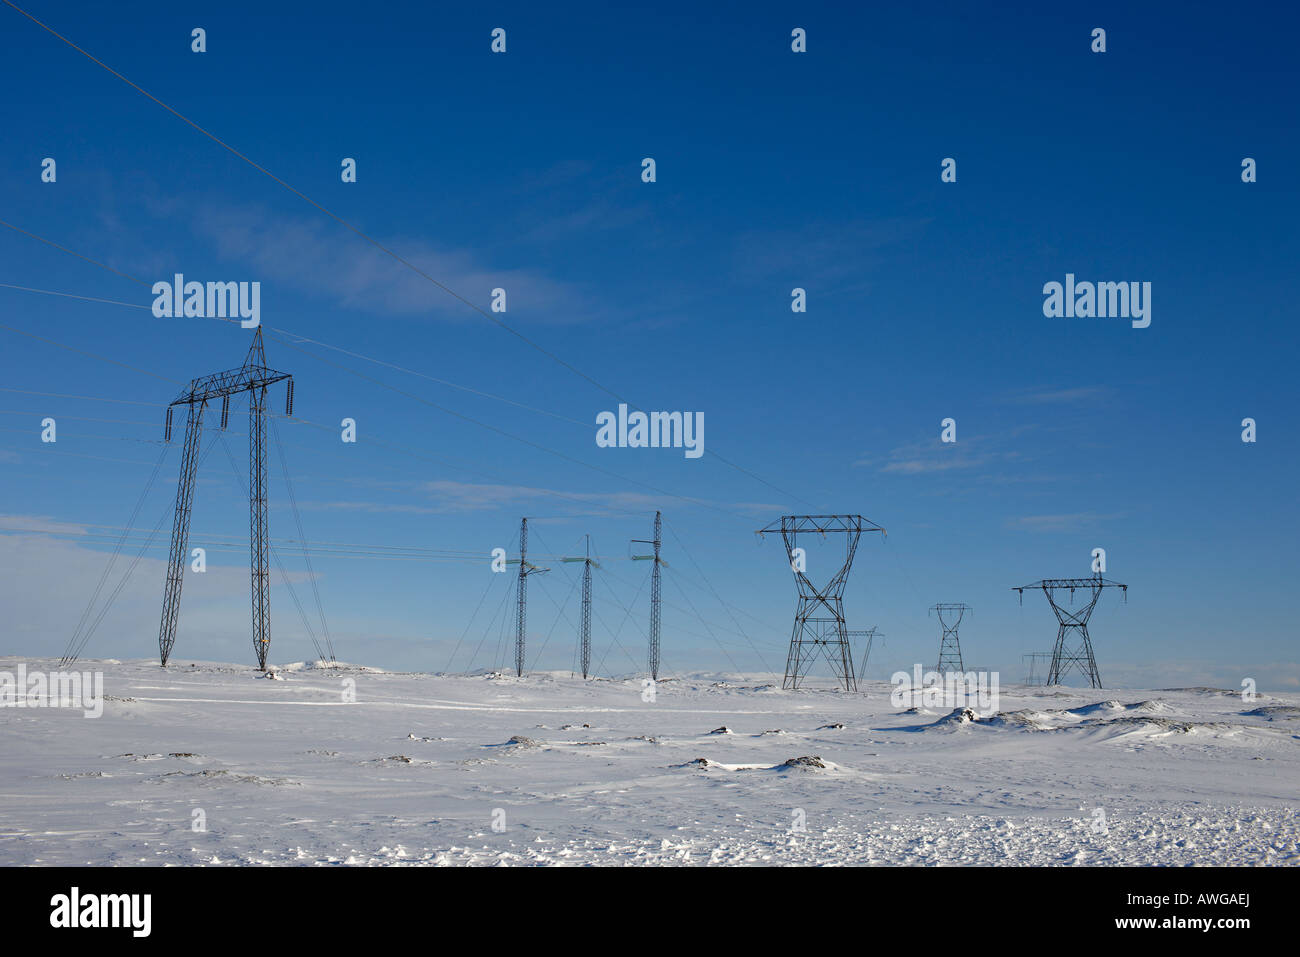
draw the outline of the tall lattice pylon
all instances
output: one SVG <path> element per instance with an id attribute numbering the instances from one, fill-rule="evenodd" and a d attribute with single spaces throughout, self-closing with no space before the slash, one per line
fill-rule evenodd
<path id="1" fill-rule="evenodd" d="M 1075 670 L 1089 680 L 1091 688 L 1103 688 L 1098 670 L 1088 629 L 1088 621 L 1104 589 L 1108 587 L 1119 587 L 1126 598 L 1128 585 L 1102 578 L 1100 574 L 1090 578 L 1056 579 L 1044 579 L 1029 585 L 1014 588 L 1023 602 L 1023 592 L 1027 589 L 1042 589 L 1058 620 L 1059 628 L 1045 685 L 1060 684 L 1063 677 Z M 1075 590 L 1086 590 L 1089 596 L 1079 607 L 1073 607 Z M 1056 592 L 1070 591 L 1070 605 L 1057 600 Z"/>
<path id="2" fill-rule="evenodd" d="M 522 677 L 525 665 L 527 579 L 530 574 L 543 573 L 550 570 L 533 565 L 527 561 L 527 517 L 521 520 L 520 537 L 520 559 L 507 560 L 507 564 L 519 564 L 517 588 L 517 624 L 515 648 L 515 663 L 517 676 Z"/>
<path id="3" fill-rule="evenodd" d="M 264 670 L 270 642 L 269 620 L 270 612 L 268 504 L 266 457 L 266 386 L 250 389 L 249 443 L 250 465 L 250 559 L 253 642 L 260 668 Z M 261 338 L 257 337 L 254 347 L 261 351 Z"/>
<path id="4" fill-rule="evenodd" d="M 958 628 L 963 617 L 972 609 L 964 603 L 938 603 L 930 609 L 938 618 L 942 631 L 937 670 L 940 675 L 954 672 L 965 673 L 958 635 Z"/>
<path id="5" fill-rule="evenodd" d="M 861 534 L 865 531 L 884 533 L 884 529 L 859 515 L 801 516 L 791 514 L 758 531 L 759 536 L 778 531 L 782 534 L 789 566 L 794 573 L 799 595 L 783 684 L 783 688 L 797 689 L 818 657 L 825 657 L 838 682 L 848 691 L 857 691 L 857 681 L 843 607 L 843 593 Z M 797 535 L 809 533 L 844 533 L 846 541 L 846 551 L 843 563 L 827 585 L 819 589 L 806 574 L 806 560 L 802 550 L 796 548 Z"/>
<path id="6" fill-rule="evenodd" d="M 651 544 L 653 548 L 653 555 L 633 555 L 631 560 L 651 560 L 653 563 L 651 575 L 651 607 L 648 658 L 648 670 L 652 680 L 657 681 L 660 664 L 661 583 L 661 568 L 666 564 L 661 558 L 661 547 L 662 543 L 661 530 L 662 523 L 661 512 L 656 510 L 654 524 L 654 536 L 652 540 L 632 540 L 632 543 Z"/>
<path id="7" fill-rule="evenodd" d="M 227 426 L 230 396 L 243 392 L 250 393 L 250 558 L 252 609 L 252 641 L 259 669 L 265 671 L 270 641 L 270 602 L 268 570 L 269 537 L 267 515 L 266 436 L 266 399 L 268 386 L 287 379 L 286 415 L 292 415 L 293 382 L 291 374 L 270 369 L 266 364 L 261 330 L 259 326 L 242 367 L 192 380 L 188 387 L 167 408 L 165 440 L 171 442 L 174 407 L 181 405 L 189 407 L 176 500 L 159 635 L 160 663 L 166 667 L 176 640 L 181 592 L 188 555 L 188 541 L 204 409 L 209 401 L 222 399 L 221 429 Z"/>
<path id="8" fill-rule="evenodd" d="M 591 596 L 592 568 L 599 567 L 599 562 L 591 556 L 590 535 L 586 535 L 586 557 L 565 557 L 560 560 L 565 563 L 580 562 L 584 564 L 582 584 L 581 613 L 579 640 L 581 671 L 583 679 L 589 678 L 590 656 Z"/>

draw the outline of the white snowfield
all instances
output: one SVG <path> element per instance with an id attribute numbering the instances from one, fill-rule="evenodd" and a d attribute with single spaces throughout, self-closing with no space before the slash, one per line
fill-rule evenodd
<path id="1" fill-rule="evenodd" d="M 769 677 L 696 676 L 660 682 L 653 701 L 644 701 L 640 679 L 583 681 L 565 674 L 450 676 L 387 673 L 355 666 L 287 666 L 271 681 L 244 665 L 85 661 L 74 667 L 104 672 L 104 713 L 96 720 L 65 708 L 0 708 L 0 865 L 492 864 L 851 864 L 1294 865 L 1300 862 L 1300 695 L 1261 695 L 1247 703 L 1238 691 L 1203 688 L 1142 691 L 1012 688 L 1001 691 L 1000 714 L 970 722 L 943 709 L 896 712 L 884 681 L 851 695 L 826 689 L 785 692 Z M 58 671 L 54 661 L 26 660 L 28 670 Z M 14 672 L 20 659 L 6 658 L 0 670 Z"/>

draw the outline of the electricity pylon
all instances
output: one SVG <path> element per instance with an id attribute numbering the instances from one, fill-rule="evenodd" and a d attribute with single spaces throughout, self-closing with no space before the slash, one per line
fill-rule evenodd
<path id="1" fill-rule="evenodd" d="M 937 670 L 940 675 L 952 672 L 965 673 L 958 635 L 958 627 L 964 615 L 972 609 L 964 603 L 938 603 L 929 610 L 935 613 L 941 625 L 942 633 Z"/>
<path id="2" fill-rule="evenodd" d="M 586 557 L 565 557 L 560 560 L 565 563 L 584 562 L 582 587 L 581 622 L 579 637 L 582 678 L 586 679 L 589 673 L 590 653 L 591 593 L 591 567 L 599 567 L 599 563 L 590 556 L 590 535 L 586 535 Z"/>
<path id="3" fill-rule="evenodd" d="M 758 531 L 760 537 L 769 532 L 781 532 L 786 548 L 788 564 L 794 573 L 799 595 L 783 686 L 795 690 L 819 655 L 825 656 L 838 682 L 848 691 L 857 691 L 857 686 L 843 608 L 843 592 L 862 531 L 885 533 L 884 529 L 859 515 L 803 516 L 786 516 Z M 844 561 L 828 585 L 819 589 L 808 577 L 802 550 L 796 555 L 797 535 L 813 532 L 824 536 L 828 533 L 844 533 L 846 537 L 846 553 Z"/>
<path id="4" fill-rule="evenodd" d="M 210 400 L 222 399 L 220 427 L 225 430 L 228 420 L 230 396 L 247 391 L 250 395 L 249 435 L 250 443 L 250 525 L 252 638 L 259 669 L 265 672 L 270 640 L 266 452 L 266 395 L 268 386 L 287 379 L 286 415 L 292 415 L 293 376 L 266 367 L 261 327 L 257 329 L 243 366 L 194 380 L 166 409 L 165 441 L 171 442 L 174 407 L 188 405 L 187 419 L 159 634 L 160 662 L 165 668 L 175 642 L 184 572 L 188 556 L 188 541 L 204 409 Z"/>
<path id="5" fill-rule="evenodd" d="M 884 634 L 878 630 L 878 626 L 872 626 L 869 630 L 847 631 L 846 635 L 851 638 L 857 637 L 865 639 L 862 652 L 858 660 L 856 675 L 858 681 L 864 680 L 867 665 L 875 637 L 880 637 L 883 643 Z"/>
<path id="6" fill-rule="evenodd" d="M 655 511 L 654 536 L 652 540 L 632 540 L 632 543 L 653 544 L 653 555 L 632 555 L 632 560 L 653 560 L 651 580 L 651 609 L 648 660 L 649 672 L 652 680 L 657 681 L 660 662 L 661 581 L 661 569 L 666 563 L 660 558 L 661 544 L 661 512 Z"/>
<path id="7" fill-rule="evenodd" d="M 524 666 L 526 619 L 527 576 L 534 573 L 545 573 L 548 569 L 538 567 L 528 562 L 526 557 L 527 547 L 527 517 L 521 520 L 520 539 L 520 559 L 507 560 L 507 564 L 519 564 L 517 591 L 517 629 L 515 649 L 515 661 L 517 676 L 522 677 Z"/>
<path id="8" fill-rule="evenodd" d="M 1087 626 L 1090 617 L 1104 589 L 1108 587 L 1120 587 L 1126 601 L 1128 585 L 1102 578 L 1099 574 L 1090 578 L 1048 579 L 1015 588 L 1023 604 L 1023 590 L 1038 588 L 1043 591 L 1058 620 L 1058 633 L 1045 685 L 1056 685 L 1072 670 L 1076 670 L 1089 679 L 1091 688 L 1103 688 L 1099 675 Z M 1070 603 L 1073 604 L 1075 589 L 1088 589 L 1091 597 L 1077 609 L 1071 609 L 1056 600 L 1055 591 L 1070 590 Z"/>
<path id="9" fill-rule="evenodd" d="M 1044 679 L 1041 671 L 1050 661 L 1052 654 L 1043 652 L 1022 654 L 1022 660 L 1026 667 L 1026 675 L 1023 683 L 1028 686 L 1039 686 L 1044 684 Z"/>

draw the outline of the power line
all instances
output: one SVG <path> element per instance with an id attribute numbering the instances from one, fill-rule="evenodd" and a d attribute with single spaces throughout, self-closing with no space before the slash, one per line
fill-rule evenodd
<path id="1" fill-rule="evenodd" d="M 100 267 L 139 284 L 148 285 L 146 281 L 120 271 L 106 264 L 93 259 L 34 233 L 28 231 L 6 221 L 0 220 L 0 224 L 6 227 L 89 263 Z M 128 306 L 133 304 L 121 303 Z"/>
<path id="2" fill-rule="evenodd" d="M 293 332 L 282 327 L 269 327 L 273 333 L 280 333 L 273 336 L 276 340 L 290 346 L 294 345 L 283 336 L 291 336 L 298 342 L 308 342 L 365 361 L 475 395 L 507 404 L 529 411 L 583 427 L 588 428 L 590 424 L 574 418 L 532 406 L 498 395 L 463 385 L 359 353 Z"/>
<path id="3" fill-rule="evenodd" d="M 487 583 L 476 607 L 451 654 L 448 660 L 446 671 L 450 672 L 452 665 L 462 643 L 472 626 L 493 583 L 493 579 L 489 578 Z"/>
<path id="4" fill-rule="evenodd" d="M 705 626 L 706 630 L 722 652 L 736 673 L 741 673 L 741 669 L 736 664 L 720 641 L 713 635 L 712 630 L 699 613 L 684 591 L 678 586 L 679 590 L 696 616 Z M 670 580 L 676 584 L 676 574 Z"/>
<path id="5" fill-rule="evenodd" d="M 569 455 L 445 407 L 425 398 L 309 352 L 281 339 L 276 340 L 310 357 L 340 369 L 369 382 L 447 414 L 568 462 L 647 489 L 695 505 L 735 515 L 744 518 L 742 514 L 701 500 L 671 492 L 638 480 L 630 478 L 573 457 Z"/>
<path id="6" fill-rule="evenodd" d="M 312 338 L 282 327 L 263 324 L 269 335 L 291 348 L 298 343 L 306 342 L 403 373 L 425 379 L 447 387 L 496 401 L 585 428 L 591 424 L 559 413 L 533 406 L 493 393 L 461 384 Z M 0 287 L 86 301 L 148 309 L 145 305 L 0 282 Z M 99 263 L 25 230 L 17 230 L 95 264 Z M 119 272 L 130 280 L 148 285 L 145 281 Z M 236 321 L 219 317 L 209 317 L 228 322 Z M 0 220 L 0 225 L 16 227 Z M 100 400 L 105 401 L 129 401 L 125 400 Z M 58 393 L 43 393 L 51 396 Z"/>
<path id="7" fill-rule="evenodd" d="M 0 328 L 23 336 L 49 344 L 68 351 L 109 363 L 176 385 L 182 385 L 180 381 L 113 359 L 63 344 L 53 340 L 0 323 Z M 8 2 L 8 0 L 0 0 L 0 2 Z"/>
<path id="8" fill-rule="evenodd" d="M 772 670 L 747 634 L 732 614 L 728 606 L 724 603 L 699 565 L 684 544 L 671 525 L 669 525 L 669 531 L 678 545 L 699 574 L 701 579 L 715 598 L 732 619 L 738 631 L 746 640 L 766 671 Z"/>
<path id="9" fill-rule="evenodd" d="M 90 439 L 119 441 L 155 445 L 165 444 L 160 440 L 153 440 L 119 436 L 110 436 L 90 434 L 76 434 L 62 433 L 62 438 Z M 0 432 L 31 435 L 31 429 L 17 429 L 0 427 Z"/>
<path id="10" fill-rule="evenodd" d="M 102 361 L 116 365 L 179 385 L 179 380 L 169 379 L 146 370 L 100 355 L 75 348 L 45 337 L 38 336 L 0 323 L 0 329 L 5 329 L 27 337 L 39 340 L 63 349 L 81 354 Z M 453 469 L 473 475 L 477 474 L 495 481 L 511 481 L 510 479 L 467 468 L 430 455 L 413 452 L 409 449 L 370 436 L 368 442 L 393 449 L 405 454 L 421 457 Z M 510 434 L 467 417 L 444 409 L 431 402 L 413 394 L 397 388 L 375 380 L 370 380 L 394 391 L 412 398 L 416 400 L 452 414 L 495 431 L 501 432 L 506 435 Z M 542 446 L 538 446 L 523 439 L 519 440 L 583 466 L 609 475 L 622 481 L 632 481 L 607 470 L 592 466 L 553 450 L 549 450 Z M 646 488 L 692 503 L 727 513 L 731 511 L 709 503 L 674 494 L 645 484 Z M 584 499 L 547 489 L 537 488 L 532 490 L 540 493 L 570 500 L 591 507 L 590 499 Z M 150 444 L 160 444 L 153 440 L 136 439 L 108 436 L 73 436 L 71 437 L 108 438 L 129 441 L 144 442 Z M 322 430 L 333 432 L 333 427 L 299 418 L 295 420 Z M 630 509 L 607 508 L 608 511 L 617 514 L 633 514 Z M 331 365 L 337 365 L 303 350 L 297 349 L 305 354 Z M 25 430 L 1 429 L 0 431 L 7 431 L 25 434 Z M 358 377 L 370 379 L 362 373 L 352 372 Z M 292 348 L 297 348 L 286 342 Z M 741 513 L 731 513 L 738 515 Z"/>
<path id="11" fill-rule="evenodd" d="M 318 640 L 280 558 L 279 550 L 271 546 L 268 539 L 268 550 L 276 565 L 283 583 L 298 611 L 306 631 L 321 661 L 326 660 L 326 654 Z M 243 492 L 247 495 L 247 488 L 244 484 L 233 455 L 223 431 L 218 431 L 218 437 L 236 480 Z M 331 645 L 328 656 L 330 661 L 334 661 L 335 657 Z M 325 624 L 322 610 L 322 624 Z M 307 572 L 311 575 L 310 565 Z"/>
<path id="12" fill-rule="evenodd" d="M 0 283 L 0 287 L 68 298 L 86 301 L 125 306 L 150 310 L 150 306 L 102 298 L 85 296 L 6 283 Z"/>
<path id="13" fill-rule="evenodd" d="M 325 207 L 228 144 L 212 133 L 120 73 L 9 0 L 2 1 L 46 31 L 229 152 L 352 232 L 394 260 L 535 350 L 615 399 L 634 409 L 639 408 L 611 389 L 523 334 L 504 321 L 455 291 L 380 242 L 358 227 Z M 812 505 L 711 450 L 718 460 L 787 497 L 806 505 Z"/>
<path id="14" fill-rule="evenodd" d="M 107 599 L 100 612 L 82 636 L 78 645 L 75 634 L 62 661 L 65 665 L 74 661 L 81 655 L 96 630 L 124 588 L 142 559 L 157 537 L 167 517 L 173 510 L 179 494 L 179 487 L 178 492 L 167 505 L 146 541 L 138 551 L 114 590 Z M 199 466 L 203 463 L 214 448 L 210 446 L 202 451 Z M 143 501 L 152 483 L 151 479 L 140 499 L 136 512 Z M 109 563 L 109 569 L 116 559 L 116 553 Z"/>
<path id="15" fill-rule="evenodd" d="M 620 401 L 624 401 L 614 392 L 522 334 L 506 323 L 461 295 L 375 239 L 355 225 L 328 209 L 169 105 L 9 0 L 1 1 L 43 29 L 232 154 L 372 245 L 383 253 L 541 353 Z"/>
<path id="16" fill-rule="evenodd" d="M 539 579 L 539 585 L 546 596 L 557 609 L 557 614 L 541 646 L 534 655 L 530 670 L 535 670 L 543 652 L 548 644 L 560 620 L 563 619 L 566 625 L 572 626 L 564 612 L 563 605 L 570 601 L 579 581 L 575 579 L 563 603 L 556 603 L 554 599 L 544 585 L 544 579 Z"/>
<path id="17" fill-rule="evenodd" d="M 145 405 L 156 408 L 165 408 L 167 404 L 158 402 L 149 402 L 138 400 L 129 400 L 109 397 L 89 396 L 84 395 L 27 390 L 5 387 L 0 387 L 0 391 L 21 394 L 58 398 L 74 399 L 125 404 Z"/>
<path id="18" fill-rule="evenodd" d="M 625 616 L 618 628 L 612 635 L 612 645 L 606 649 L 596 670 L 601 671 L 612 647 L 617 646 L 627 655 L 633 666 L 634 671 L 639 670 L 639 666 L 635 659 L 618 640 L 619 635 L 631 616 L 632 609 L 648 581 L 648 576 L 635 594 L 631 603 L 624 608 Z"/>
<path id="19" fill-rule="evenodd" d="M 701 504 L 719 511 L 731 511 L 729 510 L 720 508 L 701 501 L 684 496 L 677 495 L 647 484 L 638 482 L 634 480 L 628 479 L 615 473 L 609 471 L 596 466 L 593 466 L 572 458 L 568 456 L 532 442 L 526 439 L 521 438 L 505 431 L 472 418 L 445 408 L 406 391 L 390 385 L 379 380 L 370 377 L 341 365 L 329 361 L 304 350 L 285 340 L 280 340 L 285 342 L 285 344 L 309 356 L 318 360 L 342 369 L 369 381 L 382 387 L 387 388 L 398 393 L 417 400 L 429 405 L 434 408 L 457 417 L 464 419 L 469 422 L 478 426 L 492 430 L 511 438 L 529 445 L 540 450 L 547 451 L 553 454 L 556 454 L 567 460 L 602 473 L 610 475 L 623 481 L 630 481 L 635 484 L 639 484 L 654 491 L 687 501 L 696 504 Z M 446 380 L 439 380 L 433 377 L 422 374 L 393 364 L 384 362 L 381 360 L 370 360 L 366 357 L 362 356 L 358 353 L 351 352 L 350 350 L 341 349 L 319 341 L 309 339 L 306 337 L 299 337 L 299 341 L 310 341 L 319 345 L 339 351 L 345 354 L 354 356 L 372 361 L 378 364 L 404 372 L 427 378 L 433 381 L 444 382 Z M 124 363 L 121 363 L 107 357 L 97 355 L 73 348 L 43 337 L 36 336 L 32 334 L 24 332 L 23 330 L 13 329 L 12 327 L 0 326 L 23 335 L 46 342 L 53 345 L 86 355 L 104 361 L 111 362 L 115 364 L 124 366 L 127 368 L 132 368 L 136 371 L 140 371 L 152 375 L 148 370 L 134 369 L 134 367 L 128 366 Z M 738 632 L 750 643 L 751 650 L 755 652 L 761 660 L 762 656 L 754 646 L 748 636 L 735 620 L 733 614 L 733 624 L 736 624 Z M 478 394 L 483 395 L 503 401 L 509 402 L 516 405 L 523 405 L 519 403 L 514 403 L 510 400 L 498 396 L 494 396 L 489 393 L 484 393 L 465 387 L 458 387 Z M 713 636 L 711 627 L 709 625 L 699 614 L 697 609 L 695 609 L 692 602 L 692 610 L 697 618 L 699 618 L 705 625 L 706 629 L 708 629 L 711 637 L 713 637 L 716 642 L 716 636 Z M 701 570 L 701 577 L 703 578 L 716 599 L 727 608 L 729 615 L 730 613 L 730 608 L 726 605 L 712 588 L 711 583 L 708 583 Z M 97 420 L 100 421 L 121 422 L 124 424 L 147 424 L 149 423 L 130 422 L 126 420 Z M 695 564 L 697 571 L 700 571 L 698 563 L 695 563 L 692 556 L 691 560 L 693 564 Z M 545 410 L 540 410 L 534 409 L 532 410 L 554 415 L 553 413 L 546 413 Z M 45 292 L 50 292 L 46 290 L 34 290 L 32 291 Z M 690 602 L 689 597 L 683 594 L 689 604 Z M 75 298 L 90 299 L 90 297 L 72 297 Z M 116 304 L 129 305 L 133 305 L 126 303 L 118 303 Z M 57 396 L 60 394 L 52 393 L 50 395 Z M 559 418 L 567 418 L 562 416 L 555 416 Z M 14 287 L 17 288 L 31 288 L 29 287 Z M 20 392 L 25 390 L 11 390 Z M 104 301 L 113 302 L 110 300 L 100 300 Z M 82 398 L 94 398 L 92 397 L 79 397 Z M 675 531 L 673 536 L 677 538 Z M 577 422 L 575 420 L 570 420 L 567 421 Z M 306 558 L 308 553 L 304 552 Z M 733 667 L 735 667 L 734 661 L 732 663 Z M 118 400 L 121 401 L 131 401 L 129 400 Z M 142 404 L 151 404 L 149 403 L 139 403 Z M 525 408 L 529 408 L 531 407 L 523 406 Z M 735 515 L 740 513 L 731 513 Z M 323 609 L 322 611 L 322 619 L 323 617 Z M 764 661 L 764 665 L 766 668 L 766 664 Z M 680 539 L 678 538 L 679 543 L 680 545 Z M 138 308 L 145 308 L 143 307 L 137 307 Z M 93 260 L 87 260 L 93 262 Z M 60 295 L 58 293 L 53 294 Z M 282 337 L 276 337 L 279 339 Z M 33 392 L 32 394 L 37 394 Z"/>
<path id="20" fill-rule="evenodd" d="M 64 660 L 69 660 L 69 654 L 75 646 L 100 595 L 104 584 L 111 573 L 113 567 L 144 503 L 157 478 L 168 449 L 164 446 L 140 495 L 130 514 L 127 525 L 119 538 L 110 558 L 106 564 L 77 625 L 64 656 Z"/>
<path id="21" fill-rule="evenodd" d="M 315 574 L 312 566 L 294 490 L 281 442 L 275 417 L 271 417 L 272 433 L 281 467 L 282 474 L 291 504 L 291 509 L 301 542 L 304 560 L 306 566 L 320 619 L 323 634 L 331 662 L 336 660 Z"/>
<path id="22" fill-rule="evenodd" d="M 54 418 L 75 421 L 83 421 L 104 423 L 149 426 L 156 426 L 156 423 L 152 423 L 135 420 L 123 420 L 92 417 L 64 415 L 60 414 Z M 0 410 L 0 414 L 28 416 L 38 418 L 48 413 L 25 411 L 27 410 Z"/>
<path id="23" fill-rule="evenodd" d="M 276 340 L 307 356 L 449 415 L 580 466 L 630 484 L 638 485 L 651 491 L 695 505 L 735 516 L 748 521 L 742 513 L 699 499 L 672 492 L 583 461 L 567 454 L 540 444 L 441 405 L 423 397 L 307 351 L 280 336 L 273 336 Z M 178 384 L 178 380 L 171 380 L 121 362 L 81 350 L 1 324 L 1 328 L 104 361 L 110 362 Z"/>

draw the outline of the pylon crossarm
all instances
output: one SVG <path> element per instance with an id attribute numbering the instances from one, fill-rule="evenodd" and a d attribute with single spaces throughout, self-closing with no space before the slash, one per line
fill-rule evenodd
<path id="1" fill-rule="evenodd" d="M 277 371 L 266 366 L 261 327 L 254 334 L 252 343 L 242 366 L 192 380 L 189 386 L 171 404 L 185 404 L 217 398 L 223 398 L 239 392 L 266 387 L 276 382 L 292 379 L 291 374 Z"/>
<path id="2" fill-rule="evenodd" d="M 884 532 L 884 528 L 859 515 L 809 515 L 807 516 L 783 516 L 778 520 L 759 530 L 760 535 L 769 532 L 780 532 L 784 535 L 792 535 L 809 532 L 825 533 L 830 532 Z"/>
<path id="3" fill-rule="evenodd" d="M 550 570 L 550 569 L 537 566 L 531 562 L 525 561 L 522 562 L 516 558 L 512 560 L 507 560 L 505 564 L 514 564 L 516 565 L 523 564 L 526 574 L 540 573 L 544 573 Z"/>
<path id="4" fill-rule="evenodd" d="M 1128 585 L 1098 576 L 1092 577 L 1056 579 L 1044 579 L 1025 586 L 1017 586 L 1012 590 L 1022 591 L 1026 589 L 1041 589 L 1045 591 L 1052 590 L 1093 588 L 1116 587 L 1126 590 Z"/>
<path id="5" fill-rule="evenodd" d="M 265 376 L 244 374 L 244 370 L 233 370 L 238 374 L 230 378 L 224 373 L 217 377 L 210 377 L 206 380 L 197 380 L 183 393 L 174 400 L 170 405 L 189 404 L 195 402 L 221 398 L 256 388 L 265 387 L 291 378 L 291 374 L 275 373 Z"/>
<path id="6" fill-rule="evenodd" d="M 942 627 L 946 630 L 955 631 L 959 626 L 965 614 L 971 610 L 970 606 L 963 603 L 940 603 L 931 607 L 930 611 L 935 613 Z M 945 616 L 953 613 L 957 616 L 955 621 L 949 623 Z"/>
<path id="7" fill-rule="evenodd" d="M 263 387 L 292 378 L 291 374 L 265 368 L 238 368 L 193 380 L 187 387 L 170 405 L 186 404 L 225 397 L 255 388 Z"/>

